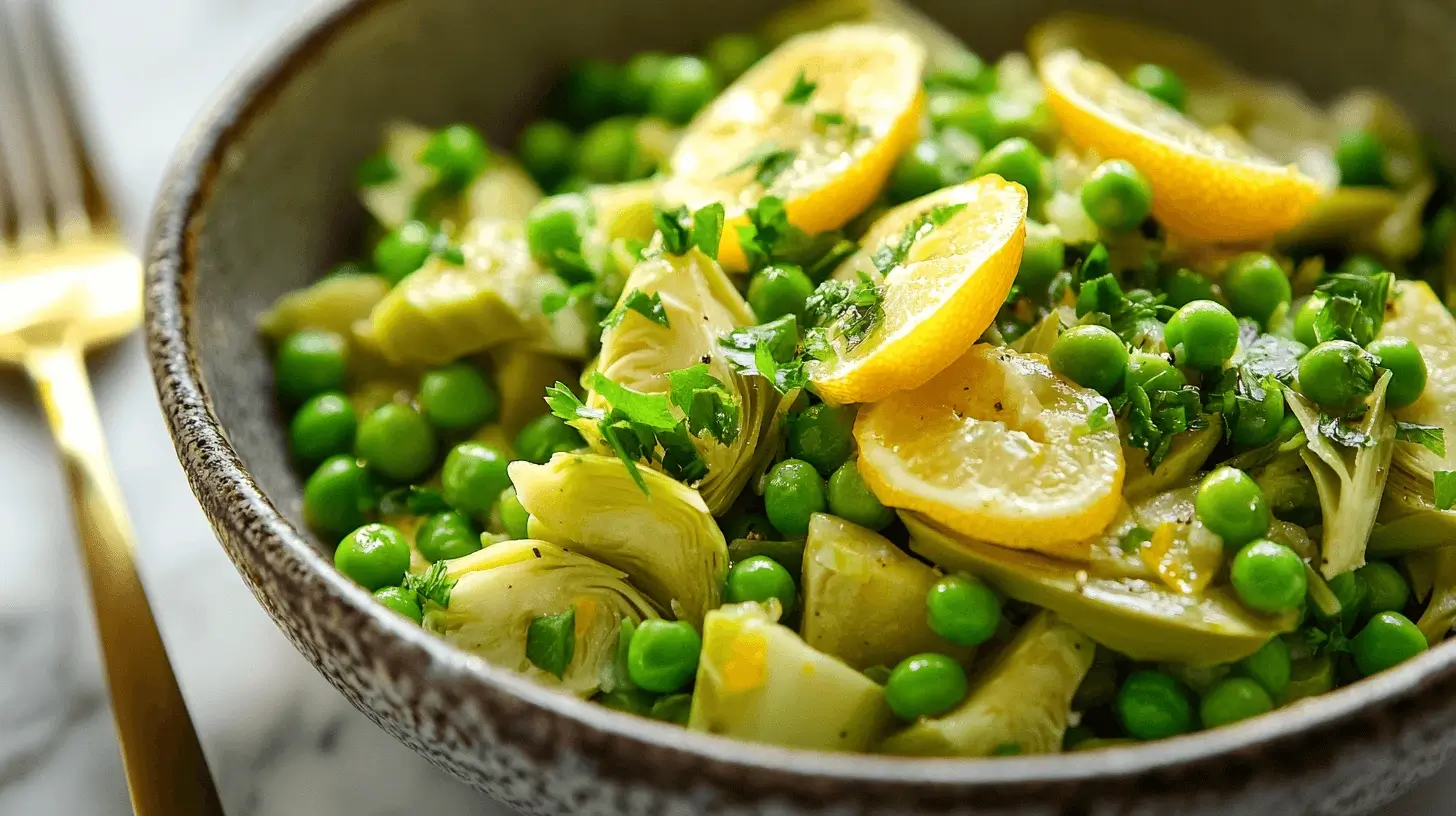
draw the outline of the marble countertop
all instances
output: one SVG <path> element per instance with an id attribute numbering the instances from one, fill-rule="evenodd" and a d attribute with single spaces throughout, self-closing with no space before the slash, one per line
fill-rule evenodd
<path id="1" fill-rule="evenodd" d="M 112 455 L 138 532 L 141 570 L 230 816 L 387 816 L 394 814 L 501 816 L 509 812 L 447 777 L 383 733 L 348 705 L 289 645 L 254 601 L 218 547 L 184 479 L 161 421 L 139 338 L 133 336 L 92 361 L 92 372 Z M 0 547 L 6 567 L 0 574 L 0 814 L 110 815 L 128 813 L 125 785 L 107 705 L 58 462 L 26 382 L 12 371 L 0 370 L 0 508 L 11 530 Z M 150 204 L 172 150 L 198 111 L 227 75 L 309 4 L 303 0 L 56 0 L 88 127 L 129 233 L 140 247 Z M 1380 814 L 1406 816 L 1456 812 L 1455 768 Z"/>

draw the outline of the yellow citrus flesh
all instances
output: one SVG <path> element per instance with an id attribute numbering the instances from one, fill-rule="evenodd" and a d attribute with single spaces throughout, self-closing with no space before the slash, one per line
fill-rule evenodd
<path id="1" fill-rule="evenodd" d="M 1320 185 L 1291 166 L 1281 166 L 1235 140 L 1203 130 L 1191 120 L 1123 82 L 1106 66 L 1083 58 L 1076 50 L 1066 49 L 1047 56 L 1039 67 L 1049 103 L 1069 140 L 1104 157 L 1126 159 L 1148 178 L 1154 191 L 1152 212 L 1171 232 L 1199 242 L 1229 242 L 1263 240 L 1300 224 L 1325 192 Z"/>
<path id="2" fill-rule="evenodd" d="M 1143 24 L 1091 13 L 1071 11 L 1057 14 L 1045 19 L 1032 28 L 1027 40 L 1028 53 L 1036 63 L 1064 49 L 1075 49 L 1088 58 L 1102 63 L 1123 75 L 1142 64 L 1155 64 L 1172 70 L 1190 90 L 1211 89 L 1242 82 L 1242 75 L 1219 55 L 1198 41 Z"/>
<path id="3" fill-rule="evenodd" d="M 835 271 L 836 278 L 853 279 L 863 272 L 881 284 L 883 319 L 856 346 L 837 345 L 834 358 L 813 364 L 808 371 L 815 390 L 826 401 L 839 404 L 877 401 L 892 393 L 919 386 L 964 354 L 990 325 L 1014 282 L 1024 244 L 1027 195 L 1023 186 L 989 174 L 901 205 L 882 216 L 862 238 L 862 250 Z M 930 213 L 958 206 L 962 207 L 941 225 L 922 229 L 902 262 L 882 276 L 871 259 L 882 248 L 902 242 L 907 227 Z"/>
<path id="4" fill-rule="evenodd" d="M 726 269 L 739 272 L 747 265 L 735 228 L 748 222 L 745 213 L 768 194 L 783 199 L 790 222 L 811 235 L 840 227 L 869 206 L 876 198 L 897 161 L 918 135 L 922 102 L 920 79 L 925 61 L 925 48 L 900 31 L 876 25 L 845 25 L 799 36 L 784 43 L 742 76 L 694 119 L 677 145 L 661 193 L 665 201 L 694 209 L 719 201 L 725 205 L 727 221 L 718 258 Z M 781 172 L 764 178 L 762 158 L 775 151 L 785 151 Z M 801 76 L 816 87 L 797 105 L 785 99 Z"/>
<path id="5" fill-rule="evenodd" d="M 888 506 L 918 511 L 952 529 L 980 541 L 1063 556 L 1085 555 L 1086 541 L 1112 523 L 1121 505 L 1124 461 L 1115 425 L 1090 431 L 1089 416 L 1106 401 L 1094 392 L 1056 377 L 1044 357 L 979 344 L 923 386 L 860 409 L 854 432 L 860 447 L 858 466 L 871 491 Z"/>

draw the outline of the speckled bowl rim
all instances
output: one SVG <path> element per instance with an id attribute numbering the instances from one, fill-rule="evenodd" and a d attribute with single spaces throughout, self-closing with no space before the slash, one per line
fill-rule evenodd
<path id="1" fill-rule="evenodd" d="M 225 506 L 221 523 L 243 540 L 261 535 L 281 549 L 303 577 L 297 590 L 324 592 L 368 618 L 400 641 L 392 656 L 416 660 L 434 675 L 446 673 L 470 680 L 486 695 L 505 695 L 590 729 L 599 742 L 671 750 L 752 773 L 770 784 L 743 795 L 794 797 L 798 780 L 945 787 L 961 793 L 1018 787 L 1026 805 L 1063 800 L 1066 782 L 1089 796 L 1109 785 L 1118 789 L 1139 776 L 1176 777 L 1201 776 L 1220 761 L 1236 761 L 1308 745 L 1311 738 L 1392 724 L 1380 711 L 1399 706 L 1403 723 L 1418 715 L 1418 700 L 1436 687 L 1456 684 L 1456 644 L 1445 643 L 1393 670 L 1292 707 L 1233 726 L 1162 741 L 1085 753 L 988 759 L 920 759 L 813 752 L 758 745 L 695 732 L 620 713 L 551 690 L 452 647 L 380 607 L 366 591 L 349 581 L 283 516 L 246 471 L 212 408 L 193 349 L 192 287 L 198 248 L 196 227 L 227 152 L 286 84 L 340 32 L 370 13 L 401 0 L 328 0 L 309 14 L 231 80 L 185 138 L 172 160 L 152 220 L 146 288 L 146 329 L 150 360 L 168 426 L 179 452 L 202 449 L 222 454 L 206 463 L 181 455 L 193 492 L 229 500 L 206 503 Z M 625 757 L 600 757 L 609 773 L 650 784 L 661 779 L 654 769 Z"/>

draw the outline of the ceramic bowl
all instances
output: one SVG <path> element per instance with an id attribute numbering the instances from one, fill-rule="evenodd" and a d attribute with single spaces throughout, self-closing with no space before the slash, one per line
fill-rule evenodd
<path id="1" fill-rule="evenodd" d="M 180 148 L 154 217 L 147 287 L 147 338 L 160 401 L 189 481 L 226 551 L 257 598 L 302 653 L 361 711 L 410 747 L 478 789 L 529 814 L 1154 814 L 1332 814 L 1364 811 L 1396 796 L 1456 750 L 1456 647 L 1449 643 L 1386 673 L 1299 706 L 1228 728 L 1147 745 L 1071 755 L 983 760 L 918 760 L 801 752 L 735 742 L 609 711 L 548 690 L 445 645 L 385 609 L 336 571 L 326 550 L 301 524 L 299 479 L 288 464 L 283 421 L 273 400 L 269 363 L 253 320 L 277 295 L 302 286 L 359 245 L 364 218 L 351 189 L 354 166 L 375 148 L 382 125 L 395 116 L 431 123 L 474 121 L 498 144 L 510 144 L 563 64 L 581 56 L 620 58 L 643 49 L 685 50 L 721 32 L 749 29 L 778 3 L 762 0 L 710 3 L 651 0 L 361 0 L 327 4 L 233 82 Z M 1290 78 L 1318 96 L 1365 83 L 1384 88 L 1409 108 L 1449 154 L 1456 136 L 1456 10 L 1436 0 L 1224 0 L 1218 3 L 1172 3 L 1156 0 L 1061 3 L 1038 0 L 923 0 L 922 7 L 986 56 L 1017 47 L 1031 22 L 1071 4 L 1145 20 L 1206 39 L 1255 73 Z"/>

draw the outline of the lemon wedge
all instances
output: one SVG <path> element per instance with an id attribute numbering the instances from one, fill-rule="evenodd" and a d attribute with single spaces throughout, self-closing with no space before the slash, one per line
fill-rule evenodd
<path id="1" fill-rule="evenodd" d="M 1028 201 L 1024 187 L 991 174 L 904 204 L 883 215 L 863 237 L 860 252 L 846 260 L 834 274 L 840 280 L 852 280 L 864 274 L 879 285 L 882 319 L 854 345 L 838 343 L 830 359 L 813 363 L 808 371 L 816 392 L 826 401 L 839 404 L 877 401 L 892 393 L 923 384 L 968 350 L 992 322 L 1013 284 L 1024 244 Z M 885 272 L 884 252 L 898 250 L 896 263 Z"/>
<path id="2" fill-rule="evenodd" d="M 1107 527 L 1119 512 L 1125 467 L 1117 429 L 1109 420 L 1093 431 L 1092 414 L 1108 405 L 1098 394 L 1058 378 L 1041 355 L 1023 355 L 1001 347 L 978 345 L 923 386 L 861 409 L 853 432 L 860 446 L 859 469 L 872 491 L 886 506 L 917 511 L 961 534 L 998 545 L 1062 556 L 1085 552 L 1085 540 Z"/>
<path id="3" fill-rule="evenodd" d="M 794 37 L 777 48 L 736 81 L 693 120 L 676 146 L 661 193 L 665 201 L 695 209 L 718 201 L 725 205 L 727 221 L 718 258 L 726 269 L 740 272 L 747 264 L 734 227 L 748 222 L 745 213 L 768 194 L 783 199 L 790 222 L 811 235 L 842 226 L 874 202 L 899 157 L 918 136 L 922 98 L 920 79 L 925 61 L 925 48 L 901 31 L 877 25 L 845 25 Z"/>
<path id="4" fill-rule="evenodd" d="M 1148 177 L 1154 191 L 1152 212 L 1171 232 L 1195 241 L 1216 242 L 1254 241 L 1268 238 L 1302 223 L 1326 190 L 1295 167 L 1280 165 L 1233 138 L 1205 130 L 1186 117 L 1126 84 L 1110 68 L 1085 58 L 1073 48 L 1048 55 L 1038 66 L 1049 104 L 1069 140 L 1104 157 L 1126 159 Z"/>

